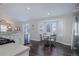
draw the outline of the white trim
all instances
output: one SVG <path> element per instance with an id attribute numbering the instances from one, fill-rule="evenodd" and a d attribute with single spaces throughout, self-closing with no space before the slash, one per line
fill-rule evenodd
<path id="1" fill-rule="evenodd" d="M 38 39 L 32 39 L 30 40 L 36 41 L 40 41 L 40 39 L 36 40 Z"/>
<path id="2" fill-rule="evenodd" d="M 56 42 L 69 46 L 71 46 L 71 44 L 65 43 L 64 42 L 60 42 L 56 41 Z"/>
<path id="3" fill-rule="evenodd" d="M 71 46 L 71 44 L 66 43 L 57 41 L 56 42 L 69 46 Z M 31 40 L 36 41 L 41 41 L 36 39 L 31 39 Z"/>

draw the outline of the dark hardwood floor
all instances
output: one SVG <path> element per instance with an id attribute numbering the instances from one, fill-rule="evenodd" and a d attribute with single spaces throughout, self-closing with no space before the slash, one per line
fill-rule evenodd
<path id="1" fill-rule="evenodd" d="M 73 55 L 73 51 L 71 50 L 70 46 L 67 46 L 59 43 L 55 43 L 55 47 L 52 48 L 46 47 L 45 48 L 43 43 L 45 42 L 41 41 L 43 42 L 31 41 L 32 46 L 30 52 L 30 56 L 69 56 Z"/>

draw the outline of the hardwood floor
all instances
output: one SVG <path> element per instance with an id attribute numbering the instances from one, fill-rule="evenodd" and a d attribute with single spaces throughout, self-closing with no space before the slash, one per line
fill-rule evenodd
<path id="1" fill-rule="evenodd" d="M 55 43 L 55 47 L 51 48 L 45 47 L 44 46 L 43 42 L 41 42 L 31 41 L 32 46 L 30 52 L 30 56 L 69 56 L 73 55 L 73 51 L 71 50 L 70 46 L 67 46 L 59 43 Z"/>

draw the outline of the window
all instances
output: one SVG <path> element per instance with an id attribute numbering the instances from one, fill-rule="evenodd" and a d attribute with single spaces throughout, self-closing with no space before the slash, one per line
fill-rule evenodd
<path id="1" fill-rule="evenodd" d="M 40 23 L 39 30 L 40 28 L 40 33 L 50 33 L 55 34 L 56 32 L 57 25 L 57 21 L 55 20 L 56 21 L 52 20 L 54 21 L 50 20 L 52 21 L 49 20 L 48 21 L 44 21 Z"/>
<path id="2" fill-rule="evenodd" d="M 56 33 L 56 22 L 54 22 L 50 25 L 52 25 L 52 32 L 51 30 L 52 33 Z"/>
<path id="3" fill-rule="evenodd" d="M 46 28 L 47 26 L 47 32 L 51 32 L 51 28 L 50 24 L 47 24 Z"/>
<path id="4" fill-rule="evenodd" d="M 0 32 L 7 32 L 7 26 L 5 25 L 0 25 Z"/>

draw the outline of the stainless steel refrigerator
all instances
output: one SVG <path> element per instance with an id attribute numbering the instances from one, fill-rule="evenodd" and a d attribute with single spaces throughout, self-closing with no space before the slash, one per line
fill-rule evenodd
<path id="1" fill-rule="evenodd" d="M 74 21 L 74 25 L 73 36 L 73 47 L 77 54 L 79 55 L 79 15 L 78 13 L 75 17 Z"/>

